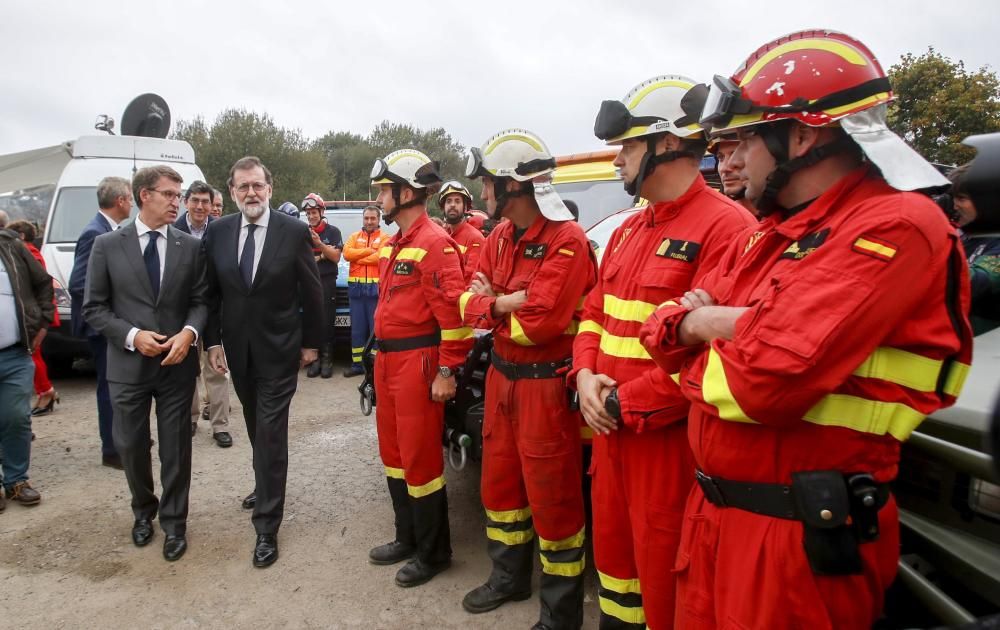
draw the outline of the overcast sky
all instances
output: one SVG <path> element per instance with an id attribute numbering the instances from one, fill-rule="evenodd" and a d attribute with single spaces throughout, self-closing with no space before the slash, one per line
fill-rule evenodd
<path id="1" fill-rule="evenodd" d="M 42 147 L 90 133 L 97 114 L 107 113 L 119 121 L 125 105 L 139 93 L 156 92 L 168 101 L 174 120 L 203 116 L 210 124 L 223 109 L 236 107 L 270 114 L 278 125 L 300 129 L 309 139 L 340 130 L 365 134 L 384 119 L 425 128 L 443 127 L 465 146 L 478 145 L 498 129 L 516 126 L 537 132 L 557 154 L 601 148 L 591 129 L 601 99 L 621 98 L 633 85 L 658 74 L 674 73 L 708 82 L 713 74 L 729 74 L 758 46 L 776 37 L 802 28 L 832 28 L 853 35 L 871 48 L 886 69 L 907 52 L 922 53 L 929 46 L 975 70 L 984 65 L 1000 71 L 1000 4 L 994 0 L 729 2 L 614 1 L 448 2 L 427 0 L 360 2 L 169 1 L 5 0 L 0 21 L 0 58 L 4 81 L 0 107 L 0 154 Z"/>

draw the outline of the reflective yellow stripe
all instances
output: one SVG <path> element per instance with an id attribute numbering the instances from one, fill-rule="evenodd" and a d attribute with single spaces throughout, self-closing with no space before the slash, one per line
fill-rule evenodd
<path id="1" fill-rule="evenodd" d="M 579 329 L 579 322 L 575 320 L 572 320 L 562 334 L 567 335 L 576 335 Z"/>
<path id="2" fill-rule="evenodd" d="M 888 433 L 900 441 L 905 441 L 916 427 L 925 419 L 925 414 L 900 403 L 880 402 L 842 394 L 829 394 L 806 413 L 804 419 L 810 422 L 826 426 L 838 426 L 866 433 L 881 435 Z"/>
<path id="3" fill-rule="evenodd" d="M 944 388 L 945 393 L 956 398 L 961 392 L 971 367 L 967 364 L 956 362 L 951 365 L 949 372 L 946 378 Z"/>
<path id="4" fill-rule="evenodd" d="M 550 575 L 555 575 L 567 577 L 575 577 L 580 575 L 583 571 L 585 567 L 585 554 L 579 561 L 571 562 L 555 562 L 548 560 L 544 554 L 540 555 L 543 572 Z"/>
<path id="5" fill-rule="evenodd" d="M 375 277 L 371 278 L 355 277 L 352 276 L 348 278 L 348 283 L 359 283 L 363 284 L 368 283 L 377 283 L 379 278 Z"/>
<path id="6" fill-rule="evenodd" d="M 632 321 L 642 323 L 657 309 L 656 305 L 638 300 L 624 300 L 609 294 L 605 294 L 604 298 L 603 307 L 604 313 L 619 320 L 626 321 Z"/>
<path id="7" fill-rule="evenodd" d="M 599 579 L 602 587 L 606 589 L 617 593 L 626 594 L 630 593 L 641 594 L 640 582 L 637 578 L 633 579 L 622 579 L 613 577 L 602 572 L 598 571 Z"/>
<path id="8" fill-rule="evenodd" d="M 397 479 L 404 479 L 404 473 L 403 469 L 385 466 L 385 472 L 387 477 Z"/>
<path id="9" fill-rule="evenodd" d="M 523 531 L 507 532 L 501 529 L 492 527 L 486 527 L 486 536 L 490 539 L 510 546 L 524 544 L 532 541 L 534 534 L 533 527 Z"/>
<path id="10" fill-rule="evenodd" d="M 519 509 L 502 511 L 494 511 L 487 509 L 485 511 L 488 519 L 500 523 L 512 523 L 525 521 L 531 517 L 531 511 L 529 507 Z"/>
<path id="11" fill-rule="evenodd" d="M 569 537 L 555 541 L 549 541 L 539 536 L 539 547 L 541 551 L 561 551 L 569 549 L 578 548 L 582 547 L 585 537 L 585 531 L 583 527 L 577 533 Z"/>
<path id="12" fill-rule="evenodd" d="M 672 380 L 679 385 L 680 375 L 679 373 L 674 373 L 669 375 Z"/>
<path id="13" fill-rule="evenodd" d="M 514 314 L 510 313 L 511 327 L 511 340 L 518 345 L 527 346 L 531 346 L 535 345 L 526 335 L 521 324 Z"/>
<path id="14" fill-rule="evenodd" d="M 402 248 L 397 255 L 396 260 L 411 260 L 419 263 L 426 255 L 427 251 L 421 248 L 414 248 Z"/>
<path id="15" fill-rule="evenodd" d="M 363 353 L 364 349 L 364 347 L 352 347 L 352 353 Z"/>
<path id="16" fill-rule="evenodd" d="M 575 256 L 575 252 L 571 250 L 563 248 L 559 248 L 561 249 L 558 249 L 558 253 L 571 257 Z"/>
<path id="17" fill-rule="evenodd" d="M 467 247 L 466 247 L 462 245 L 458 244 L 458 247 L 461 253 L 464 254 L 467 252 Z"/>
<path id="18" fill-rule="evenodd" d="M 599 336 L 603 335 L 604 329 L 596 322 L 592 320 L 584 320 L 579 323 L 578 334 L 589 333 L 593 333 Z"/>
<path id="19" fill-rule="evenodd" d="M 704 401 L 716 407 L 721 419 L 742 422 L 755 423 L 755 421 L 748 417 L 744 412 L 730 390 L 722 361 L 714 348 L 709 348 L 706 366 L 702 382 L 702 393 Z"/>
<path id="20" fill-rule="evenodd" d="M 858 238 L 854 243 L 854 247 L 862 249 L 890 258 L 895 257 L 896 249 L 862 238 Z"/>
<path id="21" fill-rule="evenodd" d="M 450 329 L 441 329 L 441 337 L 443 341 L 456 341 L 473 338 L 474 336 L 473 329 L 470 327 L 460 327 L 462 328 Z"/>
<path id="22" fill-rule="evenodd" d="M 637 337 L 623 337 L 610 334 L 601 326 L 592 320 L 584 320 L 579 325 L 578 334 L 593 333 L 600 335 L 600 350 L 610 356 L 635 359 L 652 360 L 650 356 L 642 346 Z"/>
<path id="23" fill-rule="evenodd" d="M 630 624 L 644 624 L 646 620 L 643 607 L 631 608 L 627 608 L 605 597 L 599 597 L 600 608 L 602 612 L 608 615 Z"/>
<path id="24" fill-rule="evenodd" d="M 379 253 L 380 258 L 388 258 L 391 256 L 392 248 L 391 246 L 387 246 L 380 248 Z"/>
<path id="25" fill-rule="evenodd" d="M 884 380 L 923 392 L 931 392 L 935 391 L 943 361 L 930 358 L 899 349 L 888 347 L 879 347 L 853 372 L 854 376 Z"/>
<path id="26" fill-rule="evenodd" d="M 468 302 L 474 294 L 471 292 L 464 292 L 460 297 L 459 303 L 460 313 L 460 317 L 464 320 L 465 316 L 465 312 Z"/>
<path id="27" fill-rule="evenodd" d="M 419 498 L 426 496 L 442 489 L 445 485 L 445 480 L 443 476 L 441 476 L 425 484 L 418 486 L 407 485 L 408 494 L 412 497 Z"/>

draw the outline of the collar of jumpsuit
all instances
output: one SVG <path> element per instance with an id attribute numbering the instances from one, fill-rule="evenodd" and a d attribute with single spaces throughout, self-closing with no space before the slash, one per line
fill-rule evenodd
<path id="1" fill-rule="evenodd" d="M 673 218 L 679 211 L 700 194 L 704 192 L 706 183 L 702 175 L 698 174 L 693 181 L 690 187 L 679 197 L 673 200 L 653 203 L 650 203 L 643 212 L 648 226 L 652 226 L 662 224 Z"/>
<path id="2" fill-rule="evenodd" d="M 765 218 L 761 223 L 760 230 L 765 231 L 773 229 L 780 234 L 793 240 L 797 240 L 814 231 L 816 226 L 820 225 L 832 214 L 840 209 L 839 200 L 852 191 L 865 179 L 873 175 L 871 166 L 861 166 L 843 177 L 835 184 L 825 191 L 804 209 L 787 219 L 783 220 L 779 212 Z"/>

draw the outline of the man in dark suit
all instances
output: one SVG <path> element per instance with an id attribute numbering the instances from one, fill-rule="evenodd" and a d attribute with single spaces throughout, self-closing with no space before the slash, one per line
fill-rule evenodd
<path id="1" fill-rule="evenodd" d="M 170 226 L 177 218 L 182 177 L 168 165 L 140 169 L 133 178 L 133 193 L 141 211 L 133 223 L 95 240 L 88 267 L 83 313 L 88 323 L 107 339 L 107 376 L 114 413 L 113 438 L 126 472 L 135 520 L 131 535 L 136 546 L 146 546 L 153 537 L 152 520 L 159 512 L 160 525 L 166 535 L 162 554 L 168 560 L 178 560 L 186 550 L 186 524 L 191 471 L 191 448 L 190 407 L 199 367 L 197 352 L 190 352 L 207 320 L 205 264 L 198 240 Z M 161 470 L 162 497 L 159 501 L 154 493 L 150 449 L 149 412 L 155 398 Z"/>
<path id="2" fill-rule="evenodd" d="M 202 241 L 207 255 L 210 313 L 204 341 L 212 368 L 221 373 L 231 371 L 234 388 L 241 402 L 253 453 L 256 488 L 244 501 L 244 508 L 254 508 L 252 520 L 257 536 L 253 559 L 254 566 L 267 567 L 278 558 L 277 533 L 282 519 L 287 471 L 288 409 L 297 386 L 297 372 L 301 366 L 316 360 L 323 333 L 322 287 L 312 251 L 312 243 L 307 224 L 268 209 L 272 188 L 272 175 L 257 157 L 245 157 L 233 164 L 228 182 L 231 195 L 241 212 L 213 221 Z"/>
<path id="3" fill-rule="evenodd" d="M 69 286 L 71 298 L 71 313 L 72 333 L 78 337 L 86 338 L 92 353 L 97 374 L 96 393 L 103 465 L 122 470 L 121 458 L 115 448 L 112 435 L 112 421 L 113 413 L 106 376 L 107 355 L 105 339 L 86 322 L 82 314 L 87 269 L 94 241 L 97 236 L 116 230 L 129 216 L 134 202 L 130 182 L 122 177 L 106 177 L 99 182 L 97 189 L 98 212 L 86 226 L 77 241 Z"/>

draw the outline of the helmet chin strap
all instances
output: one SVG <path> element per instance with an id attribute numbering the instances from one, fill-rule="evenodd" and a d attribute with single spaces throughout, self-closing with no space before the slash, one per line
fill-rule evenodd
<path id="1" fill-rule="evenodd" d="M 647 136 L 647 149 L 641 160 L 637 176 L 630 182 L 623 182 L 626 193 L 633 196 L 633 204 L 638 203 L 641 197 L 642 184 L 645 178 L 651 174 L 658 165 L 674 161 L 683 157 L 698 158 L 692 151 L 667 151 L 661 154 L 655 154 L 657 134 Z"/>
<path id="2" fill-rule="evenodd" d="M 520 182 L 520 187 L 514 191 L 507 191 L 507 181 L 511 178 L 503 177 L 498 177 L 493 179 L 494 196 L 496 200 L 496 209 L 490 219 L 497 220 L 501 218 L 502 212 L 509 199 L 529 194 L 533 194 L 533 186 L 532 182 Z"/>
<path id="3" fill-rule="evenodd" d="M 419 205 L 426 200 L 426 195 L 421 196 L 415 193 L 415 197 L 406 203 L 402 203 L 400 198 L 401 194 L 402 185 L 395 182 L 392 186 L 392 195 L 395 205 L 391 212 L 383 215 L 383 220 L 388 224 L 392 224 L 399 212 L 407 208 Z"/>

